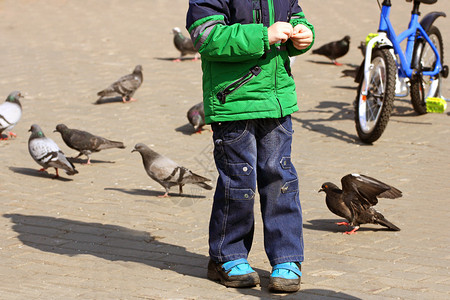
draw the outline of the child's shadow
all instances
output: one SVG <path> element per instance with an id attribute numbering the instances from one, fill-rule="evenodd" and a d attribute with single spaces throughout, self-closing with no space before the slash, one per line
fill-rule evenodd
<path id="1" fill-rule="evenodd" d="M 160 241 L 161 237 L 153 236 L 149 232 L 136 230 L 120 226 L 97 223 L 90 223 L 61 218 L 57 218 L 46 216 L 15 214 L 4 214 L 3 217 L 10 219 L 13 224 L 12 229 L 18 234 L 17 238 L 25 245 L 46 252 L 74 257 L 78 255 L 90 255 L 111 261 L 126 261 L 139 263 L 163 270 L 170 270 L 186 276 L 190 276 L 206 280 L 206 269 L 209 257 L 189 251 L 184 247 L 166 243 Z M 236 290 L 245 295 L 250 295 L 264 299 L 272 297 L 267 288 L 270 275 L 268 271 L 255 268 L 261 278 L 261 288 L 243 289 Z M 315 289 L 301 291 L 297 294 L 304 294 L 310 299 L 321 299 L 325 296 L 329 296 L 332 291 Z M 359 299 L 342 293 L 335 293 L 337 298 L 354 299 Z M 219 291 L 223 288 L 217 283 L 217 290 Z"/>

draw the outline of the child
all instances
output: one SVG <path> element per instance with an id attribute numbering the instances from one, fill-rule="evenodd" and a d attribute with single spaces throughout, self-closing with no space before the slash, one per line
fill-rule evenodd
<path id="1" fill-rule="evenodd" d="M 299 197 L 297 173 L 291 162 L 292 125 L 290 114 L 298 110 L 295 84 L 290 71 L 289 57 L 304 53 L 311 48 L 314 38 L 314 27 L 307 21 L 297 0 L 263 0 L 241 1 L 217 0 L 190 0 L 187 16 L 187 27 L 195 46 L 201 55 L 203 75 L 203 98 L 206 122 L 213 127 L 214 157 L 219 176 L 214 197 L 209 230 L 209 251 L 208 278 L 219 281 L 227 287 L 248 287 L 257 285 L 260 281 L 258 274 L 248 264 L 247 258 L 252 244 L 254 228 L 253 206 L 257 187 L 259 192 L 264 229 L 264 244 L 267 255 L 273 268 L 269 285 L 271 291 L 288 292 L 299 291 L 303 256 L 302 215 Z"/>

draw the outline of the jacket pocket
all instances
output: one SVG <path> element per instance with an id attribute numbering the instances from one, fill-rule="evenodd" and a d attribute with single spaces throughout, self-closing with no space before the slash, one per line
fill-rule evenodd
<path id="1" fill-rule="evenodd" d="M 245 75 L 230 84 L 217 93 L 216 96 L 220 102 L 220 103 L 225 104 L 227 96 L 234 92 L 247 83 L 255 77 L 259 75 L 261 71 L 261 67 L 260 67 L 256 65 L 251 68 L 250 69 Z"/>

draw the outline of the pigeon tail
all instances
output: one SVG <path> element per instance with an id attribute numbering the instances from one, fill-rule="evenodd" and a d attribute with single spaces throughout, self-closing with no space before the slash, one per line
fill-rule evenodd
<path id="1" fill-rule="evenodd" d="M 377 223 L 390 229 L 396 231 L 400 231 L 401 229 L 392 223 L 382 216 L 382 218 L 377 218 Z"/>
<path id="2" fill-rule="evenodd" d="M 69 175 L 74 175 L 78 173 L 80 173 L 75 169 L 71 169 L 73 170 L 65 170 L 66 174 Z"/>
<path id="3" fill-rule="evenodd" d="M 212 190 L 213 188 L 213 187 L 204 182 L 197 182 L 199 183 L 194 183 L 197 185 L 207 190 Z"/>
<path id="4" fill-rule="evenodd" d="M 123 142 L 116 141 L 112 141 L 108 140 L 103 146 L 102 149 L 115 148 L 125 149 L 126 148 Z"/>

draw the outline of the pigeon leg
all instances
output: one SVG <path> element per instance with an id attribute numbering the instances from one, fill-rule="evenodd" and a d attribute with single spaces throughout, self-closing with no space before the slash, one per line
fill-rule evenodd
<path id="1" fill-rule="evenodd" d="M 16 134 L 12 132 L 8 132 L 9 136 L 9 137 L 13 137 L 15 138 L 18 136 Z"/>
<path id="2" fill-rule="evenodd" d="M 131 97 L 132 98 L 127 97 L 123 96 L 125 97 L 122 97 L 123 103 L 125 103 L 134 102 L 138 100 L 136 99 L 135 99 Z"/>
<path id="3" fill-rule="evenodd" d="M 52 178 L 54 179 L 59 178 L 58 168 L 55 168 L 56 172 L 56 175 Z"/>
<path id="4" fill-rule="evenodd" d="M 179 193 L 181 196 L 183 192 L 182 188 L 183 186 L 181 183 L 179 186 Z"/>
<path id="5" fill-rule="evenodd" d="M 342 66 L 343 64 L 336 61 L 337 60 L 332 60 L 333 63 L 337 66 Z"/>
<path id="6" fill-rule="evenodd" d="M 347 222 L 337 222 L 334 224 L 341 226 L 342 225 L 349 226 L 351 225 Z"/>
<path id="7" fill-rule="evenodd" d="M 196 61 L 199 60 L 199 53 L 196 53 L 193 59 L 192 60 L 192 61 Z"/>
<path id="8" fill-rule="evenodd" d="M 91 165 L 90 159 L 91 159 L 90 155 L 86 154 L 86 155 L 88 159 L 86 163 L 82 163 L 85 165 Z M 82 155 L 82 153 L 79 154 Z"/>
<path id="9" fill-rule="evenodd" d="M 37 171 L 42 172 L 46 171 L 46 169 L 44 168 L 42 168 Z"/>
<path id="10" fill-rule="evenodd" d="M 181 57 L 173 60 L 171 61 L 173 62 L 181 62 Z"/>
<path id="11" fill-rule="evenodd" d="M 359 226 L 355 226 L 351 231 L 347 231 L 342 234 L 349 234 L 347 235 L 356 234 L 358 233 L 356 231 L 360 228 Z"/>
<path id="12" fill-rule="evenodd" d="M 171 196 L 168 195 L 168 191 L 166 191 L 164 195 L 157 196 L 161 198 L 167 198 Z"/>

